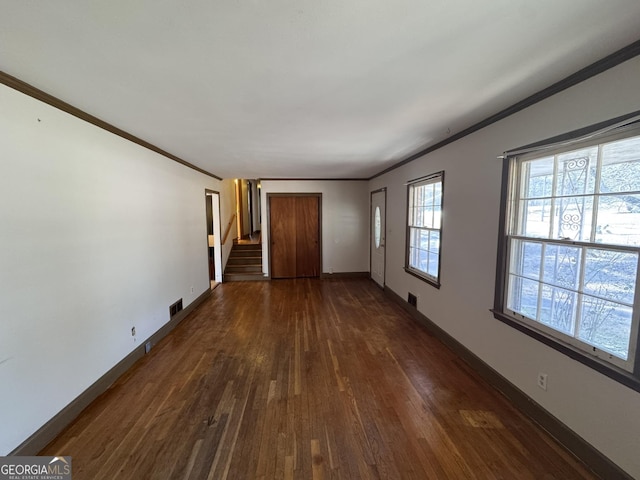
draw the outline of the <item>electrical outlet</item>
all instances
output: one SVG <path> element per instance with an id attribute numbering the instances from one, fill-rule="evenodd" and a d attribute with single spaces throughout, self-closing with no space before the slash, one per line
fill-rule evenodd
<path id="1" fill-rule="evenodd" d="M 136 335 L 136 331 L 135 326 L 131 328 L 131 335 L 134 336 Z"/>
<path id="2" fill-rule="evenodd" d="M 537 380 L 537 384 L 539 388 L 546 391 L 547 389 L 547 377 L 548 377 L 546 373 L 539 372 L 538 375 Z"/>
<path id="3" fill-rule="evenodd" d="M 191 286 L 190 291 L 191 294 L 195 293 L 194 292 L 194 288 L 195 287 Z"/>

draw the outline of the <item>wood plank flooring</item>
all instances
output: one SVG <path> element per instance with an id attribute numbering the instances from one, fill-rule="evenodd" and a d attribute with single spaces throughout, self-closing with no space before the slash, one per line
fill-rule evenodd
<path id="1" fill-rule="evenodd" d="M 212 292 L 211 297 L 109 389 L 40 454 L 73 456 L 73 479 L 417 479 L 585 479 L 596 478 L 546 434 L 518 413 L 504 398 L 476 376 L 473 371 L 390 300 L 368 279 L 300 279 L 265 282 L 236 282 L 222 284 Z"/>

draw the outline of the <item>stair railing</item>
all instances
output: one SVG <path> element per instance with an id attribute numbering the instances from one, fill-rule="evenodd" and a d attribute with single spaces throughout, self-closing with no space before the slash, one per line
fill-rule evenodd
<path id="1" fill-rule="evenodd" d="M 222 239 L 222 244 L 223 246 L 226 242 L 237 214 L 235 213 L 234 213 L 228 223 Z"/>

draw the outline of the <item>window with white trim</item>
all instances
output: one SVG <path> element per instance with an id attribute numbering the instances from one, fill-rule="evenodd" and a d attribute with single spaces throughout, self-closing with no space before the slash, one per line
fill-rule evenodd
<path id="1" fill-rule="evenodd" d="M 635 373 L 640 312 L 639 290 L 640 226 L 640 129 L 635 126 L 591 135 L 587 138 L 506 157 L 509 189 L 506 204 L 502 279 L 498 281 L 497 301 L 503 302 L 494 309 L 500 319 L 512 320 L 579 354 L 596 359 L 595 363 L 631 372 L 637 389 L 638 372 Z"/>
<path id="2" fill-rule="evenodd" d="M 444 171 L 409 182 L 408 189 L 407 240 L 405 270 L 435 286 L 440 287 L 440 263 L 443 189 Z"/>

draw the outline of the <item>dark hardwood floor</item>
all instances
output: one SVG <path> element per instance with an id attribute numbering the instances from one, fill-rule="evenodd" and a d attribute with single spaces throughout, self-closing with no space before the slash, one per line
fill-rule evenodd
<path id="1" fill-rule="evenodd" d="M 577 479 L 594 478 L 585 468 L 476 375 L 473 371 L 390 300 L 369 280 L 304 280 L 223 283 L 211 293 L 211 297 L 98 399 L 41 454 L 73 456 L 73 480 L 92 479 L 355 479 Z"/>

